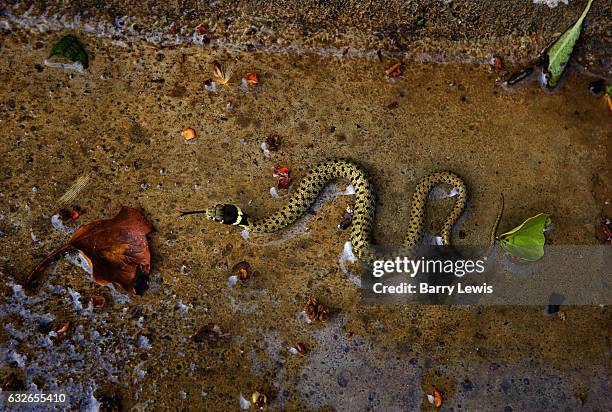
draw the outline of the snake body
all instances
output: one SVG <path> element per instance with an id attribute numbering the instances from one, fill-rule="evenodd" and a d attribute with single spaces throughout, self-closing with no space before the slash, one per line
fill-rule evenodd
<path id="1" fill-rule="evenodd" d="M 268 233 L 277 231 L 293 223 L 310 209 L 324 187 L 330 181 L 340 179 L 348 180 L 355 189 L 355 202 L 350 236 L 354 255 L 363 260 L 369 260 L 369 250 L 371 243 L 371 231 L 376 205 L 373 187 L 365 171 L 358 164 L 345 160 L 333 160 L 319 164 L 305 176 L 291 197 L 281 209 L 270 215 L 259 219 L 251 218 L 237 206 L 229 204 L 215 205 L 204 211 L 183 212 L 183 214 L 204 213 L 211 220 L 230 225 L 237 225 L 255 233 Z M 410 220 L 403 244 L 410 249 L 414 249 L 420 245 L 423 237 L 426 205 L 429 193 L 433 187 L 443 183 L 453 186 L 456 191 L 455 203 L 444 223 L 440 234 L 443 245 L 450 246 L 451 228 L 464 210 L 467 200 L 467 189 L 462 179 L 454 173 L 447 171 L 437 171 L 422 178 L 417 185 L 412 200 L 410 212 Z"/>

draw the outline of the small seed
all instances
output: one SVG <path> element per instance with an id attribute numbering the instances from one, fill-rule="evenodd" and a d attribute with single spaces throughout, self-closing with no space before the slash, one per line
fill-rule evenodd
<path id="1" fill-rule="evenodd" d="M 197 136 L 195 130 L 192 128 L 185 128 L 182 133 L 183 136 L 185 140 L 189 141 L 195 139 Z"/>
<path id="2" fill-rule="evenodd" d="M 245 74 L 245 78 L 246 80 L 248 85 L 253 86 L 257 86 L 259 83 L 259 77 L 257 73 L 258 72 L 248 72 Z"/>

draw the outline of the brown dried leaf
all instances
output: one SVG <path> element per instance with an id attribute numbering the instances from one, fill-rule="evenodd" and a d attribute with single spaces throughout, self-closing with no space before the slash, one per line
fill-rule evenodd
<path id="1" fill-rule="evenodd" d="M 257 72 L 247 72 L 245 75 L 245 77 L 246 81 L 249 86 L 257 86 L 259 83 L 259 77 Z"/>
<path id="2" fill-rule="evenodd" d="M 117 283 L 127 291 L 135 293 L 134 286 L 137 268 L 148 275 L 150 268 L 150 255 L 146 235 L 152 232 L 153 228 L 140 211 L 124 206 L 114 218 L 94 221 L 82 226 L 76 230 L 70 241 L 43 259 L 28 275 L 25 282 L 26 286 L 30 285 L 53 258 L 71 247 L 77 248 L 87 260 L 93 272 L 94 281 L 99 284 Z"/>

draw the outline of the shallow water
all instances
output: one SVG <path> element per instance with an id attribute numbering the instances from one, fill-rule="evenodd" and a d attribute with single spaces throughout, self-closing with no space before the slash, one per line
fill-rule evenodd
<path id="1" fill-rule="evenodd" d="M 359 289 L 337 264 L 349 232 L 336 229 L 350 196 L 339 196 L 326 203 L 301 229 L 279 241 L 241 237 L 239 231 L 195 217 L 180 219 L 179 212 L 229 200 L 259 217 L 282 205 L 283 199 L 270 196 L 274 165 L 287 165 L 295 182 L 321 160 L 342 157 L 358 161 L 371 173 L 379 199 L 374 238 L 382 244 L 401 240 L 414 186 L 420 177 L 435 169 L 449 169 L 465 177 L 471 200 L 452 237 L 457 244 L 484 244 L 496 214 L 500 191 L 507 201 L 501 229 L 509 229 L 542 210 L 551 212 L 555 226 L 546 236 L 550 244 L 600 244 L 600 215 L 610 215 L 608 153 L 610 121 L 603 102 L 588 95 L 588 79 L 572 73 L 559 94 L 544 94 L 535 84 L 507 92 L 494 84 L 503 74 L 481 65 L 424 65 L 407 61 L 401 79 L 384 79 L 384 72 L 393 61 L 304 55 L 229 52 L 197 48 L 120 47 L 105 39 L 84 37 L 93 58 L 89 72 L 81 74 L 41 65 L 57 35 L 15 33 L 5 39 L 0 64 L 0 107 L 3 125 L 0 212 L 3 327 L 0 331 L 1 378 L 15 371 L 30 389 L 68 391 L 74 408 L 94 407 L 103 394 L 116 394 L 127 408 L 233 410 L 257 388 L 268 394 L 273 409 L 407 410 L 431 408 L 425 395 L 433 384 L 444 393 L 444 407 L 456 410 L 502 410 L 611 409 L 609 377 L 609 330 L 612 325 L 609 307 L 561 307 L 562 315 L 546 316 L 542 307 L 361 306 Z M 90 172 L 92 182 L 77 202 L 84 212 L 78 223 L 115 215 L 123 205 L 141 208 L 155 227 L 150 289 L 141 296 L 125 297 L 118 291 L 94 284 L 87 273 L 64 258 L 48 267 L 41 287 L 27 296 L 15 283 L 43 256 L 68 239 L 50 223 L 60 197 L 78 177 Z M 234 67 L 234 86 L 211 93 L 203 87 L 213 59 Z M 316 296 L 331 310 L 328 324 L 307 324 L 299 314 L 308 296 Z M 214 344 L 196 344 L 190 337 L 208 322 L 216 322 L 232 337 Z M 256 273 L 252 281 L 227 288 L 231 267 L 246 259 Z M 63 338 L 47 337 L 39 324 L 70 321 L 74 327 Z M 266 159 L 259 144 L 272 133 L 282 137 L 281 150 Z M 436 229 L 451 200 L 431 201 L 431 229 Z M 239 78 L 249 70 L 260 73 L 261 87 L 244 91 Z M 102 294 L 109 304 L 102 311 L 88 307 L 89 297 Z M 189 126 L 199 134 L 195 144 L 185 144 L 180 132 Z M 293 355 L 289 349 L 302 341 L 309 350 L 305 357 Z"/>

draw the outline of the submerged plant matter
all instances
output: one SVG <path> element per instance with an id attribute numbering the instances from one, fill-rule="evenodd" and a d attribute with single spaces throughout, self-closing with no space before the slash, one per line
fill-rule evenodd
<path id="1" fill-rule="evenodd" d="M 89 65 L 89 59 L 87 53 L 79 40 L 74 35 L 68 35 L 63 37 L 54 44 L 49 57 L 57 56 L 65 58 L 69 60 L 73 63 L 78 63 L 85 69 L 87 69 Z"/>
<path id="2" fill-rule="evenodd" d="M 138 269 L 147 275 L 150 270 L 150 253 L 146 236 L 154 229 L 141 212 L 133 208 L 123 207 L 113 219 L 97 220 L 84 225 L 76 230 L 69 242 L 57 249 L 42 260 L 28 275 L 25 282 L 26 286 L 30 286 L 41 273 L 51 260 L 68 249 L 75 248 L 86 258 L 92 270 L 94 281 L 100 284 L 116 283 L 129 292 L 135 293 L 134 286 Z"/>
<path id="3" fill-rule="evenodd" d="M 545 239 L 544 232 L 545 228 L 551 224 L 551 218 L 549 214 L 545 213 L 541 213 L 526 220 L 520 225 L 513 229 L 499 236 L 500 243 L 504 249 L 514 256 L 529 261 L 536 261 L 542 258 L 544 254 L 544 249 Z"/>
<path id="4" fill-rule="evenodd" d="M 558 86 L 559 81 L 565 70 L 573 53 L 576 43 L 580 36 L 584 20 L 592 4 L 593 0 L 589 0 L 583 12 L 577 21 L 568 29 L 554 42 L 544 51 L 542 58 L 543 74 L 541 79 L 542 85 L 549 89 L 553 89 Z"/>

